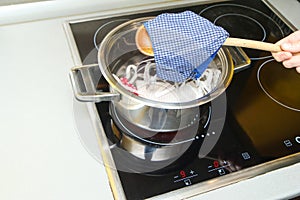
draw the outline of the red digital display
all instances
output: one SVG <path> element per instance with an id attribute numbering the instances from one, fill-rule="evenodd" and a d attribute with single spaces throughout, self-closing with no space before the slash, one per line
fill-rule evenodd
<path id="1" fill-rule="evenodd" d="M 217 168 L 219 167 L 219 162 L 218 161 L 214 161 L 213 164 L 214 167 Z"/>
<path id="2" fill-rule="evenodd" d="M 185 178 L 186 176 L 186 175 L 185 171 L 181 170 L 180 173 L 181 178 Z"/>

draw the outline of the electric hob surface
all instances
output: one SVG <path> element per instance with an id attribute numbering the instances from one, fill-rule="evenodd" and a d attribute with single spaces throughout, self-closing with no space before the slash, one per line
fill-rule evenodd
<path id="1" fill-rule="evenodd" d="M 97 108 L 105 134 L 110 145 L 115 166 L 107 166 L 117 170 L 126 198 L 131 199 L 143 199 L 159 195 L 195 184 L 222 177 L 256 167 L 263 168 L 260 172 L 249 173 L 246 177 L 251 177 L 261 173 L 265 173 L 264 166 L 274 163 L 279 159 L 290 157 L 295 157 L 293 161 L 276 166 L 272 169 L 282 167 L 299 161 L 300 141 L 300 75 L 292 69 L 286 69 L 279 63 L 273 60 L 270 53 L 256 50 L 243 49 L 251 60 L 250 66 L 235 73 L 232 81 L 225 93 L 213 101 L 205 105 L 210 111 L 207 127 L 195 137 L 191 147 L 179 157 L 171 162 L 167 161 L 154 162 L 149 159 L 141 159 L 125 151 L 118 144 L 119 138 L 115 136 L 111 125 L 113 121 L 109 110 L 110 103 L 106 102 L 96 103 Z M 124 22 L 134 18 L 157 15 L 164 12 L 178 12 L 190 10 L 195 12 L 227 30 L 231 36 L 264 41 L 273 43 L 292 32 L 283 22 L 260 1 L 227 1 L 225 2 L 191 6 L 166 10 L 130 14 L 72 23 L 70 25 L 83 65 L 97 64 L 97 51 L 102 39 L 111 29 Z M 103 78 L 94 74 L 93 78 L 96 87 L 101 90 L 108 90 L 108 85 Z M 99 74 L 98 68 L 94 73 Z"/>

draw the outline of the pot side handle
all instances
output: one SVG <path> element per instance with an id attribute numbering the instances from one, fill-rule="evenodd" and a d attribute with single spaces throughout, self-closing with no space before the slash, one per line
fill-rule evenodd
<path id="1" fill-rule="evenodd" d="M 231 56 L 234 63 L 234 72 L 236 73 L 248 68 L 251 67 L 251 60 L 243 50 L 241 47 L 227 47 L 228 50 Z"/>
<path id="2" fill-rule="evenodd" d="M 103 91 L 97 89 L 97 82 L 94 81 L 93 76 L 95 77 L 95 73 L 95 71 L 99 71 L 99 73 L 96 73 L 98 75 L 100 75 L 96 78 L 99 80 L 101 76 L 101 75 L 98 64 L 94 64 L 92 65 L 88 65 L 73 67 L 70 72 L 69 75 L 74 95 L 77 100 L 83 102 L 96 102 L 117 100 L 120 99 L 120 94 L 118 93 L 103 92 Z"/>

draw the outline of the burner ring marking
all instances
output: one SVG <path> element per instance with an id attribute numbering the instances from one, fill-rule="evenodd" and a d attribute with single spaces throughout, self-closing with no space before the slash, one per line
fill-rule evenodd
<path id="1" fill-rule="evenodd" d="M 295 111 L 300 112 L 300 109 L 294 108 L 290 106 L 288 106 L 278 100 L 271 95 L 264 87 L 260 79 L 260 74 L 261 70 L 265 65 L 266 67 L 266 64 L 270 62 L 275 61 L 275 59 L 272 59 L 265 61 L 259 68 L 257 72 L 257 79 L 260 86 L 264 93 L 272 100 L 278 104 L 288 109 Z"/>
<path id="2" fill-rule="evenodd" d="M 230 13 L 226 13 L 228 14 L 224 14 L 219 16 L 215 19 L 213 23 L 216 24 L 217 21 L 223 17 L 232 16 L 236 16 L 243 17 L 252 21 L 258 25 L 261 29 L 263 33 L 263 38 L 260 40 L 263 41 L 266 39 L 266 31 L 262 24 L 260 23 L 256 20 L 248 16 L 242 14 Z"/>

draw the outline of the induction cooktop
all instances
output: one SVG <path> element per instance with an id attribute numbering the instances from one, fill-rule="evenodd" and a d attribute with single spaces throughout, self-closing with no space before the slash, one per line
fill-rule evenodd
<path id="1" fill-rule="evenodd" d="M 106 167 L 111 183 L 112 190 L 116 199 L 121 198 L 132 199 L 163 198 L 175 194 L 183 198 L 208 191 L 276 169 L 287 166 L 300 161 L 300 95 L 300 75 L 292 69 L 286 69 L 274 60 L 269 52 L 250 49 L 242 49 L 251 60 L 250 64 L 240 70 L 236 70 L 232 82 L 224 94 L 205 105 L 208 109 L 205 121 L 205 128 L 192 139 L 192 145 L 175 159 L 163 161 L 154 161 L 149 158 L 140 158 L 127 151 L 120 145 L 123 135 L 137 141 L 136 135 L 141 133 L 132 133 L 121 128 L 113 119 L 109 102 L 101 102 L 95 103 L 94 115 L 98 117 L 97 125 L 99 141 L 103 159 L 103 163 Z M 239 0 L 232 1 L 196 3 L 168 8 L 163 8 L 130 13 L 120 13 L 116 15 L 83 20 L 69 23 L 69 29 L 83 66 L 90 66 L 89 75 L 91 83 L 97 91 L 109 91 L 109 85 L 101 75 L 97 62 L 97 53 L 101 42 L 107 33 L 115 27 L 131 19 L 148 16 L 154 16 L 166 12 L 179 12 L 190 10 L 206 18 L 227 30 L 231 36 L 264 41 L 274 43 L 289 34 L 293 31 L 273 12 L 261 1 L 249 1 Z M 160 148 L 159 145 L 152 148 Z M 116 133 L 115 129 L 120 129 Z"/>

